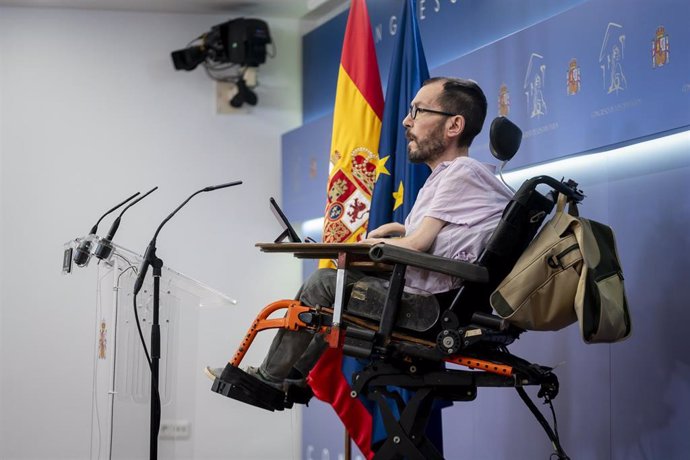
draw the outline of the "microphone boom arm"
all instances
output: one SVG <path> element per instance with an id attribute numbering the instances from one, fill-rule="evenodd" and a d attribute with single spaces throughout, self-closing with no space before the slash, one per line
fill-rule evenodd
<path id="1" fill-rule="evenodd" d="M 159 188 L 156 186 L 150 190 L 131 203 L 126 207 L 122 211 L 115 220 L 112 225 L 106 237 L 107 240 L 110 241 L 112 240 L 120 224 L 121 218 L 126 211 L 134 205 L 145 198 Z"/>
<path id="2" fill-rule="evenodd" d="M 114 207 L 101 216 L 97 222 L 92 228 L 90 232 L 90 234 L 95 234 L 97 231 L 98 226 L 103 219 L 104 218 L 108 215 L 116 210 L 126 203 L 131 200 L 135 197 L 141 193 L 137 192 L 131 196 Z"/>
<path id="3" fill-rule="evenodd" d="M 136 296 L 141 289 L 149 266 L 155 262 L 157 258 L 155 253 L 156 249 L 156 243 L 157 237 L 165 224 L 172 219 L 173 216 L 195 196 L 201 193 L 242 184 L 242 181 L 236 181 L 214 186 L 209 186 L 195 192 L 191 195 L 162 221 L 156 230 L 152 239 L 147 247 L 134 287 L 133 293 Z"/>

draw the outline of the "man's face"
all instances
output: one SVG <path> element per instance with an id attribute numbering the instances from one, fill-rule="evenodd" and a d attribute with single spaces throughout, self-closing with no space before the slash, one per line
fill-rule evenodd
<path id="1" fill-rule="evenodd" d="M 435 113 L 419 111 L 414 119 L 408 114 L 402 122 L 406 129 L 406 136 L 408 140 L 408 156 L 411 163 L 428 163 L 441 156 L 447 147 L 449 142 L 445 135 L 447 116 Z M 437 97 L 441 93 L 443 82 L 435 82 L 422 87 L 412 101 L 412 105 L 422 109 L 427 109 L 443 111 L 437 101 Z"/>

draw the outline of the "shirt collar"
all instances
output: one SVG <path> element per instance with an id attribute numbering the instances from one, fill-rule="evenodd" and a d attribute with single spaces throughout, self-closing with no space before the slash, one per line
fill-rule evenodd
<path id="1" fill-rule="evenodd" d="M 442 162 L 435 168 L 432 171 L 429 177 L 429 179 L 431 179 L 437 175 L 442 171 L 452 164 L 452 163 L 456 161 L 461 157 L 456 157 L 455 159 Z"/>

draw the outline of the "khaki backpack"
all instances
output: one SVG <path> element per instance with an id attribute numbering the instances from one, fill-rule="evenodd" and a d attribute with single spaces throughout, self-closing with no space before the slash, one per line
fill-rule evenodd
<path id="1" fill-rule="evenodd" d="M 621 268 L 617 253 L 614 235 L 610 227 L 591 220 L 579 217 L 575 204 L 571 204 L 567 214 L 565 210 L 566 197 L 559 193 L 555 216 L 546 223 L 519 259 L 512 270 L 491 295 L 491 305 L 498 314 L 516 326 L 528 330 L 559 330 L 578 320 L 583 340 L 588 343 L 606 343 L 619 341 L 630 336 L 631 326 Z"/>

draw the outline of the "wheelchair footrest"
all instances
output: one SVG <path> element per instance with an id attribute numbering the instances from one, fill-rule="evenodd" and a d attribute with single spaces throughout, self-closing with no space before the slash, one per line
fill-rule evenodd
<path id="1" fill-rule="evenodd" d="M 292 402 L 286 402 L 286 393 L 265 383 L 259 379 L 245 372 L 237 367 L 227 364 L 220 377 L 215 379 L 212 387 L 212 391 L 242 402 L 271 411 L 282 410 L 288 407 L 292 407 Z"/>

